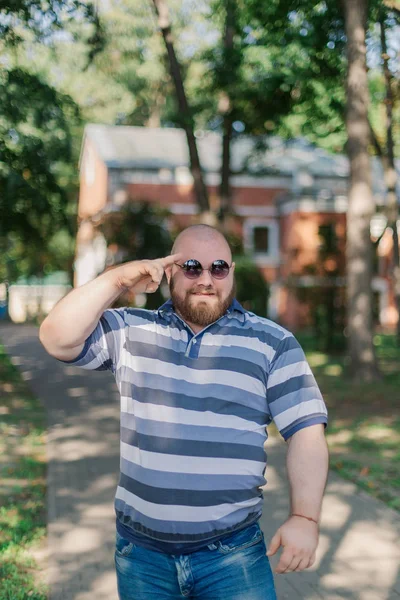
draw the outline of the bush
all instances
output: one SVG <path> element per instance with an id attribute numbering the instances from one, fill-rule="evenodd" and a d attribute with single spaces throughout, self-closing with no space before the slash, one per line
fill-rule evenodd
<path id="1" fill-rule="evenodd" d="M 269 290 L 268 285 L 259 269 L 249 256 L 237 256 L 233 258 L 235 265 L 235 275 L 237 286 L 237 291 L 236 296 L 238 301 L 242 304 L 245 309 L 255 313 L 260 316 L 267 317 L 267 304 L 269 296 Z"/>
<path id="2" fill-rule="evenodd" d="M 144 201 L 131 201 L 119 211 L 108 214 L 103 220 L 99 228 L 107 241 L 108 247 L 113 246 L 118 249 L 124 263 L 129 261 L 160 258 L 168 255 L 172 245 L 170 234 L 166 226 L 166 220 L 169 215 L 168 211 L 160 205 Z M 165 302 L 160 287 L 155 293 L 147 294 L 145 308 L 151 310 L 157 308 Z M 115 307 L 130 305 L 130 293 L 121 295 L 113 305 Z"/>

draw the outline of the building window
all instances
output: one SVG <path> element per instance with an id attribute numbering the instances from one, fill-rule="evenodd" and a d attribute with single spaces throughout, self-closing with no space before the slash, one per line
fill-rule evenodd
<path id="1" fill-rule="evenodd" d="M 268 226 L 263 226 L 261 227 L 255 227 L 253 230 L 253 245 L 255 253 L 264 253 L 268 254 L 269 250 L 269 232 L 270 230 Z"/>
<path id="2" fill-rule="evenodd" d="M 279 227 L 277 221 L 270 219 L 247 219 L 244 223 L 243 227 L 244 239 L 244 245 L 245 249 L 248 253 L 253 255 L 257 263 L 264 264 L 277 264 L 279 261 Z"/>
<path id="3" fill-rule="evenodd" d="M 320 240 L 320 251 L 326 254 L 330 254 L 338 252 L 338 241 L 336 233 L 336 228 L 334 223 L 328 223 L 319 226 L 318 233 Z"/>

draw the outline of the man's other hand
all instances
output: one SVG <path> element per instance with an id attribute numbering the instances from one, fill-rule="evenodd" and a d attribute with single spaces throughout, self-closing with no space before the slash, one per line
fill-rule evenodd
<path id="1" fill-rule="evenodd" d="M 282 545 L 283 550 L 278 563 L 274 572 L 278 574 L 296 571 L 301 571 L 310 567 L 315 563 L 316 551 L 318 543 L 319 531 L 317 524 L 301 517 L 291 516 L 277 531 L 270 542 L 267 553 L 268 557 L 273 556 Z"/>

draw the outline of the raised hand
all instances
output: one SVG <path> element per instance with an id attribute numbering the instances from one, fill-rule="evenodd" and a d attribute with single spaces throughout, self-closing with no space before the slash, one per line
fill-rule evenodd
<path id="1" fill-rule="evenodd" d="M 181 258 L 181 254 L 174 254 L 163 258 L 150 260 L 131 261 L 116 268 L 117 284 L 121 290 L 130 290 L 136 293 L 152 293 L 156 291 L 160 284 L 166 268 L 171 266 Z"/>

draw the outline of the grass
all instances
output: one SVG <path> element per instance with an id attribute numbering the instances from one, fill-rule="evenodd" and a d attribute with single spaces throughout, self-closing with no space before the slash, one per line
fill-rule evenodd
<path id="1" fill-rule="evenodd" d="M 47 600 L 48 591 L 43 570 L 43 557 L 46 540 L 46 465 L 45 446 L 46 426 L 43 406 L 32 396 L 17 370 L 11 363 L 2 346 L 0 345 L 0 545 L 0 600 Z"/>
<path id="2" fill-rule="evenodd" d="M 396 345 L 394 336 L 384 335 L 376 335 L 374 340 L 383 377 L 382 381 L 373 384 L 351 383 L 343 376 L 348 366 L 344 356 L 332 356 L 319 352 L 307 351 L 307 340 L 304 344 L 310 365 L 315 375 L 328 407 L 329 415 L 329 424 L 326 431 L 330 454 L 331 468 L 342 476 L 354 482 L 361 488 L 383 501 L 392 508 L 400 511 L 400 414 L 398 409 L 400 401 L 400 349 Z"/>

